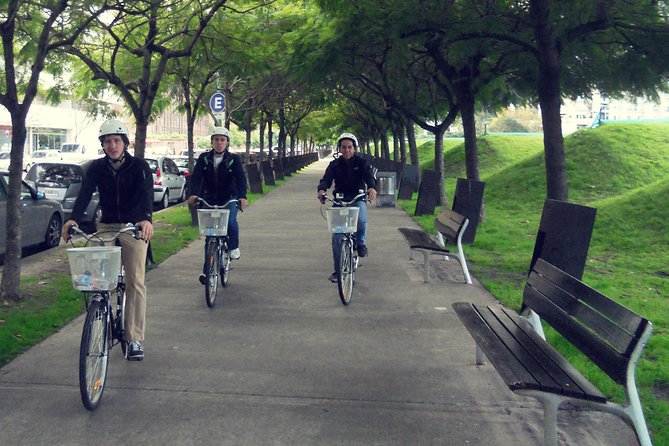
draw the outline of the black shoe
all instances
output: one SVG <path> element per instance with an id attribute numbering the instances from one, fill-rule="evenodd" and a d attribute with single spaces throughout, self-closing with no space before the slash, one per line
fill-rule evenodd
<path id="1" fill-rule="evenodd" d="M 206 285 L 207 283 L 206 275 L 204 274 L 200 274 L 198 279 L 199 281 L 202 285 Z"/>
<path id="2" fill-rule="evenodd" d="M 357 249 L 358 256 L 361 257 L 366 257 L 368 254 L 368 250 L 366 246 L 364 245 L 359 245 Z"/>
<path id="3" fill-rule="evenodd" d="M 334 272 L 329 276 L 328 280 L 331 282 L 336 283 L 338 279 L 337 280 L 337 276 L 336 272 Z"/>
<path id="4" fill-rule="evenodd" d="M 128 343 L 127 360 L 132 361 L 139 361 L 143 360 L 144 356 L 144 349 L 139 341 L 132 341 Z"/>

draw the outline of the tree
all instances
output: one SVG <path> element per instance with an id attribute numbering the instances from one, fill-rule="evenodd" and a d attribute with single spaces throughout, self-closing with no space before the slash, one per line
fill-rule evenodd
<path id="1" fill-rule="evenodd" d="M 0 12 L 0 33 L 2 38 L 3 58 L 3 68 L 1 74 L 4 85 L 0 97 L 0 103 L 10 112 L 12 124 L 12 139 L 9 170 L 10 174 L 7 207 L 6 249 L 2 282 L 0 286 L 0 297 L 14 301 L 20 301 L 21 243 L 21 226 L 20 201 L 23 158 L 23 152 L 27 134 L 26 119 L 29 110 L 37 94 L 40 76 L 47 67 L 53 74 L 61 74 L 62 62 L 49 64 L 56 61 L 56 51 L 69 44 L 97 17 L 106 9 L 106 5 L 92 2 L 85 2 L 79 6 L 76 12 L 69 9 L 67 0 L 59 0 L 42 5 L 27 1 L 9 0 Z M 51 91 L 50 97 L 57 100 L 59 95 L 57 84 Z"/>
<path id="2" fill-rule="evenodd" d="M 482 29 L 463 36 L 463 38 L 481 38 L 515 48 L 515 73 L 507 78 L 507 82 L 513 83 L 516 87 L 536 96 L 541 107 L 546 170 L 547 198 L 568 201 L 568 182 L 560 113 L 562 97 L 589 96 L 593 90 L 600 89 L 611 95 L 627 92 L 654 97 L 658 89 L 666 90 L 665 78 L 669 70 L 669 24 L 665 2 L 645 2 L 584 0 L 576 2 L 566 2 L 558 0 L 498 1 L 487 5 L 492 7 L 481 18 Z"/>
<path id="3" fill-rule="evenodd" d="M 130 109 L 135 119 L 135 156 L 144 157 L 147 126 L 154 110 L 168 62 L 175 59 L 188 57 L 202 33 L 214 16 L 228 0 L 187 1 L 179 2 L 158 2 L 151 0 L 138 0 L 133 2 L 116 2 L 108 14 L 97 19 L 87 32 L 66 48 L 67 52 L 82 60 L 91 72 L 93 80 L 103 79 L 114 87 Z"/>

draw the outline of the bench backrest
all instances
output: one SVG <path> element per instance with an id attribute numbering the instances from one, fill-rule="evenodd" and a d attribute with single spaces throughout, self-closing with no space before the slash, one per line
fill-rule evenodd
<path id="1" fill-rule="evenodd" d="M 601 369 L 619 384 L 624 384 L 630 357 L 650 322 L 642 317 L 586 285 L 582 282 L 543 260 L 538 258 L 529 277 L 523 293 L 523 304 L 537 313 L 540 317 L 580 350 Z"/>
<path id="2" fill-rule="evenodd" d="M 459 233 L 462 229 L 466 217 L 448 208 L 443 208 L 434 222 L 436 230 L 443 234 L 443 235 L 447 241 L 453 241 L 457 240 Z"/>

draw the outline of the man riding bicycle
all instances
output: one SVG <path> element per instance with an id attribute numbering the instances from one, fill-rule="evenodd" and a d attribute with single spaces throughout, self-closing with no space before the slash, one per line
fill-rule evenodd
<path id="1" fill-rule="evenodd" d="M 377 194 L 376 189 L 376 181 L 369 163 L 357 154 L 356 150 L 358 146 L 357 138 L 351 133 L 343 133 L 338 137 L 337 144 L 340 157 L 330 162 L 317 188 L 317 198 L 322 202 L 328 188 L 334 183 L 334 195 L 342 194 L 344 202 L 351 200 L 362 190 L 367 189 L 367 194 L 370 200 L 374 200 Z M 367 206 L 365 200 L 359 200 L 353 206 L 359 207 L 356 238 L 357 242 L 357 252 L 360 257 L 365 257 L 368 253 L 366 242 L 367 218 Z M 337 282 L 336 273 L 333 272 L 328 279 L 333 282 Z M 333 237 L 333 260 L 336 256 L 336 241 Z"/>
<path id="2" fill-rule="evenodd" d="M 153 206 L 153 175 L 150 167 L 145 160 L 133 157 L 128 151 L 129 133 L 125 123 L 117 119 L 112 119 L 103 123 L 99 132 L 99 137 L 105 156 L 93 161 L 86 173 L 79 193 L 74 205 L 70 220 L 63 225 L 62 236 L 66 241 L 69 237 L 69 229 L 80 222 L 94 192 L 98 191 L 102 213 L 101 220 L 97 227 L 97 232 L 116 232 L 130 222 L 141 229 L 141 241 L 126 233 L 119 237 L 122 261 L 125 270 L 126 290 L 126 308 L 124 316 L 125 324 L 124 340 L 128 342 L 127 360 L 141 361 L 144 357 L 144 350 L 143 346 L 147 297 L 145 281 L 145 271 L 148 242 L 153 236 L 152 216 Z"/>
<path id="3" fill-rule="evenodd" d="M 222 205 L 232 199 L 238 199 L 242 209 L 247 206 L 246 189 L 247 180 L 243 168 L 241 157 L 228 151 L 230 136 L 228 128 L 222 127 L 216 127 L 211 135 L 211 150 L 200 155 L 196 161 L 190 181 L 190 194 L 188 201 L 191 206 L 195 206 L 198 197 L 203 197 L 210 205 Z M 229 207 L 228 231 L 230 255 L 232 259 L 236 260 L 240 258 L 239 240 L 239 228 L 237 220 L 237 206 L 234 204 Z M 199 276 L 199 282 L 206 285 L 206 278 L 204 273 Z"/>

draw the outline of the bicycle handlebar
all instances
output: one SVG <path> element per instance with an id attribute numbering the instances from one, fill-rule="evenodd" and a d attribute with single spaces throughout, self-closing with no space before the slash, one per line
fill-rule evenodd
<path id="1" fill-rule="evenodd" d="M 363 198 L 367 195 L 365 192 L 362 192 L 357 195 L 351 200 L 350 201 L 346 201 L 339 199 L 335 198 L 331 198 L 326 195 L 323 195 L 322 200 L 321 200 L 324 205 L 325 201 L 330 201 L 334 204 L 338 206 L 348 207 L 349 206 Z"/>
<path id="2" fill-rule="evenodd" d="M 141 228 L 131 223 L 127 223 L 125 227 L 116 232 L 113 236 L 105 238 L 100 235 L 100 233 L 89 234 L 80 229 L 77 225 L 70 226 L 68 230 L 68 234 L 70 237 L 68 241 L 71 240 L 71 235 L 78 234 L 85 238 L 87 242 L 91 242 L 92 240 L 99 242 L 100 246 L 104 246 L 107 243 L 115 242 L 122 233 L 132 232 L 133 237 L 139 241 L 141 238 Z M 109 231 L 105 231 L 105 233 L 112 233 Z"/>
<path id="3" fill-rule="evenodd" d="M 221 205 L 210 205 L 204 198 L 198 197 L 195 201 L 196 205 L 200 205 L 200 204 L 210 209 L 215 209 L 226 208 L 229 204 L 234 203 L 236 204 L 239 210 L 243 212 L 243 211 L 239 205 L 239 200 L 237 199 L 232 199 L 228 200 L 225 204 Z"/>

